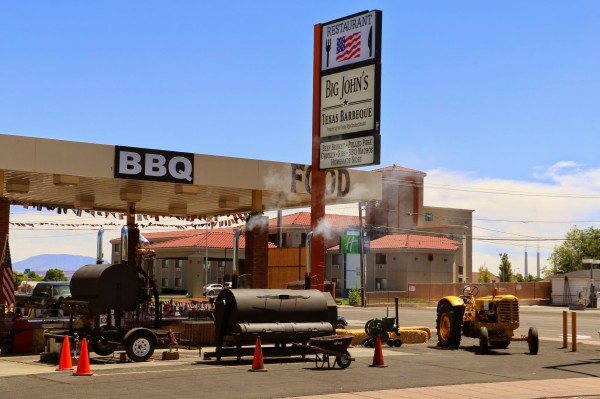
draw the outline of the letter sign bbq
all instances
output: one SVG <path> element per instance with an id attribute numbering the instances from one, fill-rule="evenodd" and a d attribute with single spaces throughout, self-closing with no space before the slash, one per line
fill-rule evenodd
<path id="1" fill-rule="evenodd" d="M 115 146 L 115 159 L 114 178 L 134 179 L 188 184 L 193 184 L 193 175 L 194 155 L 190 153 L 186 153 L 157 150 L 129 147 Z"/>

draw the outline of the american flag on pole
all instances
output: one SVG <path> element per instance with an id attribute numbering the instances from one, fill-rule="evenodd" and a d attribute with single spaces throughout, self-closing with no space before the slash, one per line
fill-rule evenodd
<path id="1" fill-rule="evenodd" d="M 361 37 L 361 32 L 357 32 L 347 36 L 342 36 L 337 38 L 336 54 L 336 60 L 340 62 L 348 60 L 352 58 L 356 58 L 360 57 Z"/>
<path id="2" fill-rule="evenodd" d="M 10 255 L 10 251 L 8 241 L 8 237 L 6 237 L 4 248 L 1 255 L 0 260 L 0 266 L 2 270 L 2 296 L 4 303 L 10 306 L 14 305 L 15 303 L 14 284 L 12 270 L 12 264 Z"/>

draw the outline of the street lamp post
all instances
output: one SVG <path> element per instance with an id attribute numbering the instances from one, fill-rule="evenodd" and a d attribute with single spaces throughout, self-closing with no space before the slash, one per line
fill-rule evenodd
<path id="1" fill-rule="evenodd" d="M 586 264 L 590 264 L 590 278 L 593 282 L 593 270 L 594 266 L 592 265 L 600 264 L 600 260 L 592 259 L 582 259 L 582 263 Z"/>
<path id="2" fill-rule="evenodd" d="M 359 202 L 359 245 L 360 263 L 361 285 L 361 306 L 366 308 L 366 268 L 364 256 L 364 241 L 363 216 L 363 207 L 366 208 L 366 203 L 362 202 Z"/>
<path id="3" fill-rule="evenodd" d="M 590 292 L 589 297 L 591 302 L 590 306 L 594 307 L 598 304 L 594 303 L 597 301 L 596 294 L 594 291 L 594 286 L 593 271 L 594 265 L 599 264 L 600 264 L 600 260 L 594 259 L 582 259 L 582 263 L 586 264 L 590 264 Z"/>

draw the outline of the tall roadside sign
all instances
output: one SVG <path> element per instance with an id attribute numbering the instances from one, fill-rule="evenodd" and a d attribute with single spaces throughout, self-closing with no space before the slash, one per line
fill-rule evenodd
<path id="1" fill-rule="evenodd" d="M 353 167 L 380 164 L 380 104 L 381 82 L 381 41 L 382 11 L 368 11 L 323 24 L 320 48 L 321 65 L 320 82 L 320 118 L 319 135 L 320 139 L 319 158 L 321 169 Z"/>
<path id="2" fill-rule="evenodd" d="M 314 232 L 325 215 L 325 170 L 332 169 L 376 165 L 380 163 L 380 144 L 381 41 L 382 12 L 377 10 L 363 12 L 314 26 L 313 99 L 312 132 L 311 213 L 311 228 Z M 316 234 L 311 239 L 310 261 L 311 269 L 306 272 L 305 283 L 306 288 L 324 289 L 325 249 L 323 236 Z"/>

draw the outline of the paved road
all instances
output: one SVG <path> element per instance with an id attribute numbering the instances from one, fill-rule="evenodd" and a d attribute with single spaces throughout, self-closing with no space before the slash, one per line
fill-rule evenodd
<path id="1" fill-rule="evenodd" d="M 160 361 L 161 350 L 149 362 L 119 364 L 113 359 L 91 357 L 91 368 L 95 375 L 90 377 L 73 376 L 70 372 L 54 371 L 55 366 L 38 364 L 38 356 L 0 357 L 0 398 L 83 398 L 179 398 L 183 397 L 256 398 L 271 398 L 351 392 L 461 384 L 582 378 L 598 379 L 598 393 L 600 393 L 600 347 L 598 338 L 579 340 L 578 351 L 574 352 L 555 341 L 542 339 L 538 356 L 529 355 L 526 342 L 514 342 L 507 350 L 493 350 L 487 355 L 477 355 L 478 340 L 464 338 L 459 350 L 438 349 L 434 335 L 429 343 L 382 349 L 386 368 L 368 367 L 372 364 L 374 349 L 356 347 L 349 350 L 356 360 L 345 370 L 335 369 L 329 370 L 317 369 L 312 359 L 291 358 L 283 359 L 265 359 L 266 373 L 250 373 L 252 358 L 245 358 L 239 363 L 233 360 L 220 363 L 202 360 L 197 351 L 182 350 L 179 361 Z M 435 322 L 421 323 L 436 313 L 434 309 L 401 309 L 401 325 L 431 325 Z M 374 309 L 367 310 L 343 308 L 339 311 L 354 322 L 384 316 L 386 310 Z M 540 317 L 540 325 L 551 325 L 561 312 L 538 310 L 531 313 Z M 585 326 L 589 321 L 600 322 L 600 312 L 590 312 L 580 319 Z M 468 396 L 478 397 L 476 392 L 471 392 Z M 527 309 L 522 313 L 529 317 Z"/>
<path id="2" fill-rule="evenodd" d="M 563 311 L 567 308 L 557 307 L 531 306 L 520 306 L 520 328 L 515 331 L 517 335 L 526 335 L 530 326 L 536 327 L 540 336 L 547 340 L 556 340 L 562 342 L 563 332 Z M 395 311 L 394 307 L 384 308 L 367 308 L 339 307 L 339 314 L 345 317 L 349 323 L 349 327 L 355 329 L 363 329 L 366 322 L 372 318 L 391 317 L 395 317 Z M 400 326 L 424 326 L 430 328 L 435 337 L 436 325 L 436 307 L 400 307 L 399 312 Z M 577 340 L 599 342 L 600 337 L 598 333 L 600 329 L 600 309 L 588 309 L 576 312 L 577 334 Z M 571 340 L 572 312 L 568 311 L 567 317 L 568 325 L 567 334 L 569 342 Z"/>

